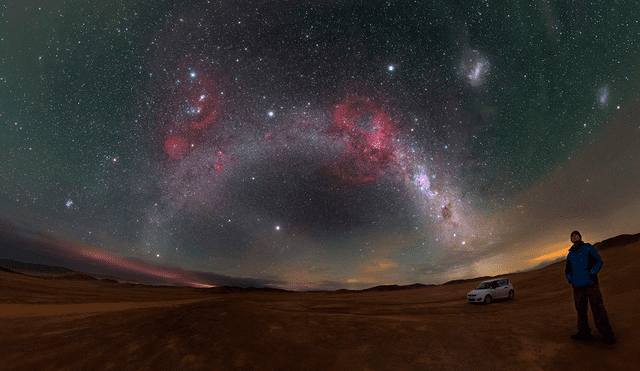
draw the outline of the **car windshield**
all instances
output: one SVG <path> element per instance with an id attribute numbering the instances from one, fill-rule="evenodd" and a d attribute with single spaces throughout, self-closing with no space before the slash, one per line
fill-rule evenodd
<path id="1" fill-rule="evenodd" d="M 484 283 L 480 283 L 476 288 L 477 289 L 486 289 L 491 288 L 491 284 L 487 282 L 482 282 Z"/>

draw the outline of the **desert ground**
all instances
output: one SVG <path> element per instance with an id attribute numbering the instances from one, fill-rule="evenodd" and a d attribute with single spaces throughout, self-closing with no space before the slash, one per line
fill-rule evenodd
<path id="1" fill-rule="evenodd" d="M 606 345 L 600 341 L 580 342 L 568 337 L 577 329 L 571 289 L 564 279 L 564 261 L 538 270 L 508 275 L 516 291 L 515 299 L 484 305 L 471 305 L 466 302 L 466 294 L 482 280 L 400 291 L 301 293 L 262 292 L 258 291 L 221 293 L 206 289 L 140 286 L 94 281 L 78 281 L 42 278 L 0 271 L 0 370 L 471 370 L 630 370 L 638 367 L 640 288 L 640 246 L 639 242 L 600 249 L 605 264 L 599 276 L 606 307 L 618 340 L 615 345 Z M 590 312 L 590 326 L 597 335 Z"/>

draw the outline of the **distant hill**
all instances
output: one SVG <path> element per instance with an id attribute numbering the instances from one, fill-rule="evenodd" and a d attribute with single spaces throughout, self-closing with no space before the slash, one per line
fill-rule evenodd
<path id="1" fill-rule="evenodd" d="M 54 278 L 61 279 L 75 281 L 97 281 L 98 279 L 88 274 L 83 273 L 79 273 L 75 272 L 77 273 L 73 273 L 56 277 Z"/>
<path id="2" fill-rule="evenodd" d="M 9 273 L 22 274 L 9 269 L 3 267 L 0 267 L 0 271 L 6 272 Z"/>
<path id="3" fill-rule="evenodd" d="M 274 292 L 287 293 L 292 292 L 287 290 L 274 288 L 267 288 L 269 287 L 263 288 L 248 287 L 228 286 L 219 286 L 217 287 L 207 288 L 206 290 L 209 292 L 219 294 L 237 293 L 256 292 L 269 292 L 273 293 Z"/>
<path id="4" fill-rule="evenodd" d="M 622 246 L 637 242 L 640 238 L 640 233 L 633 235 L 625 234 L 621 235 L 611 238 L 605 240 L 594 244 L 594 247 L 599 250 L 603 250 L 618 246 Z"/>
<path id="5" fill-rule="evenodd" d="M 95 275 L 88 273 L 78 272 L 64 267 L 52 266 L 42 264 L 26 263 L 9 259 L 0 259 L 0 270 L 9 273 L 20 274 L 38 277 L 76 281 L 98 281 L 108 283 L 119 283 L 116 279 L 110 278 L 103 278 L 99 275 Z"/>
<path id="6" fill-rule="evenodd" d="M 0 271 L 17 274 L 21 274 L 59 279 L 78 281 L 98 281 L 106 283 L 121 284 L 115 277 L 106 276 L 74 271 L 65 267 L 52 266 L 41 264 L 25 263 L 10 259 L 0 259 Z M 415 283 L 410 285 L 382 285 L 360 290 L 341 289 L 332 291 L 321 290 L 316 292 L 331 292 L 336 293 L 359 292 L 381 292 L 419 289 L 438 285 L 432 284 L 427 284 Z M 277 292 L 286 293 L 291 291 L 277 288 L 263 287 L 218 286 L 206 289 L 208 292 L 221 294 L 234 293 L 257 292 Z M 634 243 L 640 240 L 640 233 L 635 235 L 625 234 L 610 238 L 594 244 L 597 250 L 602 250 L 609 249 L 618 246 L 622 246 Z M 494 278 L 499 276 L 485 276 L 466 279 L 458 279 L 447 282 L 441 285 L 448 285 L 488 279 Z M 551 263 L 545 262 L 535 268 L 526 270 L 528 271 L 540 269 L 553 264 L 560 264 L 557 260 Z M 128 282 L 130 286 L 134 287 L 139 285 L 139 283 L 132 284 Z"/>
<path id="7" fill-rule="evenodd" d="M 33 275 L 61 275 L 68 274 L 74 272 L 73 270 L 61 267 L 45 265 L 41 264 L 25 263 L 18 261 L 10 259 L 0 259 L 0 268 L 8 269 L 13 272 L 18 273 Z"/>
<path id="8" fill-rule="evenodd" d="M 444 283 L 443 285 L 449 285 L 463 283 L 467 283 L 472 281 L 483 280 L 487 280 L 499 277 L 506 276 L 504 275 L 499 275 L 497 276 L 488 276 L 476 277 L 468 279 L 458 279 L 449 281 Z"/>
<path id="9" fill-rule="evenodd" d="M 333 290 L 321 290 L 309 291 L 307 292 L 322 293 L 338 293 L 336 294 L 345 293 L 370 292 L 382 292 L 397 291 L 417 289 L 435 286 L 438 286 L 435 284 L 425 284 L 416 283 L 409 285 L 399 285 L 395 284 L 389 285 L 381 285 L 369 288 L 358 290 L 343 289 Z"/>
<path id="10" fill-rule="evenodd" d="M 397 284 L 389 285 L 381 285 L 361 290 L 359 291 L 366 292 L 373 292 L 392 291 L 396 291 L 416 289 L 425 288 L 425 287 L 436 286 L 433 284 L 428 285 L 417 283 L 409 285 L 395 285 Z"/>

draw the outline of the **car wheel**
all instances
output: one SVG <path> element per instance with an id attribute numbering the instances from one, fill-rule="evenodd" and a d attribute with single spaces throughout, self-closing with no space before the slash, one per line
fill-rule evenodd
<path id="1" fill-rule="evenodd" d="M 490 304 L 492 301 L 492 296 L 490 295 L 486 295 L 484 299 L 484 303 L 486 304 Z"/>
<path id="2" fill-rule="evenodd" d="M 513 299 L 514 297 L 514 290 L 510 290 L 509 293 L 509 299 Z"/>

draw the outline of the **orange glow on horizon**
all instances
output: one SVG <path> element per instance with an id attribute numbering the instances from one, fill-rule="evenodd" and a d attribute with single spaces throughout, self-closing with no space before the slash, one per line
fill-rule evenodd
<path id="1" fill-rule="evenodd" d="M 532 261 L 536 262 L 556 259 L 560 257 L 566 256 L 568 252 L 567 243 L 563 242 L 561 243 L 557 243 L 548 247 L 544 249 L 545 254 L 544 254 L 532 259 Z"/>

